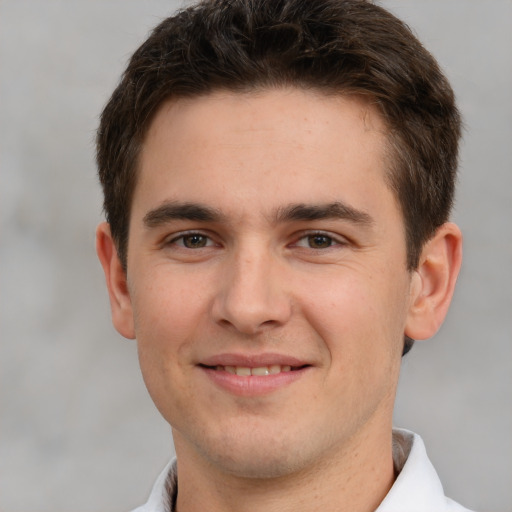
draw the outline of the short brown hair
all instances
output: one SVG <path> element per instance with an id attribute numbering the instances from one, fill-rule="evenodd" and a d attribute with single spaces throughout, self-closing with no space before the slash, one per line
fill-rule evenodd
<path id="1" fill-rule="evenodd" d="M 152 117 L 166 99 L 199 96 L 220 89 L 243 92 L 258 89 L 290 86 L 333 94 L 362 94 L 369 98 L 379 110 L 389 129 L 390 166 L 387 178 L 403 213 L 406 235 L 408 268 L 416 268 L 423 245 L 448 218 L 453 200 L 460 129 L 460 117 L 455 104 L 453 92 L 435 60 L 423 47 L 406 25 L 384 9 L 365 0 L 209 0 L 185 9 L 161 22 L 133 55 L 121 80 L 103 111 L 97 137 L 97 161 L 104 194 L 104 208 L 121 261 L 126 268 L 131 202 L 137 179 L 137 160 Z"/>

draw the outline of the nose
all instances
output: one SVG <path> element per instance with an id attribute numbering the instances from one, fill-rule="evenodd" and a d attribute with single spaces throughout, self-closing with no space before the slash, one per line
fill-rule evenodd
<path id="1" fill-rule="evenodd" d="M 268 329 L 284 325 L 289 320 L 292 310 L 291 297 L 287 290 L 287 284 L 282 262 L 267 249 L 257 249 L 253 246 L 237 252 L 225 263 L 225 270 L 222 274 L 222 279 L 213 304 L 213 315 L 216 322 L 224 326 L 245 334 L 256 334 Z"/>

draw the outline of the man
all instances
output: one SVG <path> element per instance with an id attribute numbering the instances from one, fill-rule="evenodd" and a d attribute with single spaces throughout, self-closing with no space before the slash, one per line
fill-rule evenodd
<path id="1" fill-rule="evenodd" d="M 460 123 L 451 88 L 436 63 L 405 26 L 385 10 L 360 0 L 215 0 L 193 6 L 162 22 L 136 52 L 104 111 L 98 133 L 98 163 L 107 221 L 97 228 L 97 250 L 106 275 L 115 327 L 124 337 L 137 339 L 141 369 L 151 397 L 172 428 L 177 458 L 161 474 L 143 511 L 323 511 L 378 512 L 466 510 L 446 497 L 418 435 L 392 428 L 392 412 L 402 355 L 410 349 L 414 340 L 432 337 L 446 316 L 461 261 L 461 233 L 448 219 L 453 197 Z"/>

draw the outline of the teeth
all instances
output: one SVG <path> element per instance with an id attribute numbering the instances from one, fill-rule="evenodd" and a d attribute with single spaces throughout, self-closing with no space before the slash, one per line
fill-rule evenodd
<path id="1" fill-rule="evenodd" d="M 269 366 L 257 367 L 252 368 L 248 367 L 222 366 L 216 366 L 216 371 L 225 371 L 231 374 L 235 374 L 239 376 L 261 376 L 274 375 L 283 372 L 288 372 L 292 370 L 292 367 L 288 365 L 273 365 Z"/>
<path id="2" fill-rule="evenodd" d="M 269 368 L 267 367 L 258 367 L 256 368 L 252 368 L 251 370 L 251 374 L 254 375 L 262 376 L 269 375 Z"/>

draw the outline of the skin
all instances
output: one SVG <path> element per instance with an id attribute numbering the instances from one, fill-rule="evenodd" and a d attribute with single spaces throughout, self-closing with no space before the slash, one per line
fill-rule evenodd
<path id="1" fill-rule="evenodd" d="M 455 224 L 444 224 L 424 248 L 417 271 L 407 271 L 404 223 L 397 202 L 385 181 L 386 129 L 377 111 L 357 97 L 334 97 L 291 89 L 242 94 L 218 92 L 199 98 L 169 102 L 160 107 L 147 135 L 140 160 L 140 172 L 131 210 L 127 273 L 122 270 L 107 223 L 100 224 L 97 234 L 98 254 L 106 274 L 114 325 L 123 336 L 137 339 L 141 369 L 152 399 L 173 430 L 179 473 L 178 509 L 182 512 L 197 510 L 307 510 L 370 511 L 376 508 L 394 482 L 391 448 L 392 412 L 400 366 L 404 333 L 416 340 L 432 336 L 445 318 L 461 260 L 461 235 Z M 283 358 L 293 356 L 306 365 L 293 380 L 266 391 L 233 392 L 219 384 L 202 364 L 227 353 L 248 358 L 269 354 Z"/>

